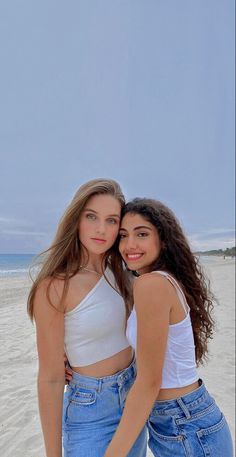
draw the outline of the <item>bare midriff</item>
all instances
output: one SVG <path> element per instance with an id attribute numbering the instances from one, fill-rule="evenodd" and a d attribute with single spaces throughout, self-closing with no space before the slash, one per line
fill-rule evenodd
<path id="1" fill-rule="evenodd" d="M 133 357 L 133 351 L 131 347 L 128 347 L 113 356 L 95 363 L 87 366 L 79 367 L 72 367 L 72 370 L 84 376 L 95 377 L 101 377 L 110 376 L 128 367 L 132 361 Z"/>
<path id="2" fill-rule="evenodd" d="M 199 385 L 198 381 L 195 382 L 185 387 L 175 388 L 161 389 L 156 400 L 159 401 L 172 400 L 180 397 L 192 392 L 192 391 L 196 390 L 199 386 Z"/>

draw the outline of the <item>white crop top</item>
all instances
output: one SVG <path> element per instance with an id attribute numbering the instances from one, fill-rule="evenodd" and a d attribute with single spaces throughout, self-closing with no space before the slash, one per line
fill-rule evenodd
<path id="1" fill-rule="evenodd" d="M 126 312 L 124 300 L 116 290 L 119 290 L 115 285 L 115 281 L 113 273 L 107 267 L 105 274 L 109 281 L 116 289 L 112 288 L 103 275 L 93 288 L 75 308 L 65 314 L 65 351 L 70 365 L 74 367 L 80 367 L 92 364 L 110 357 L 128 347 L 129 343 L 125 335 L 126 317 Z"/>
<path id="2" fill-rule="evenodd" d="M 157 273 L 166 277 L 172 284 L 175 288 L 180 301 L 186 313 L 186 317 L 180 322 L 169 325 L 169 329 L 164 364 L 162 374 L 162 381 L 161 388 L 174 388 L 183 387 L 191 384 L 198 380 L 198 376 L 196 367 L 195 350 L 194 340 L 192 327 L 188 305 L 184 294 L 178 283 L 172 276 L 165 272 L 161 271 L 156 271 L 152 273 Z M 134 308 L 128 320 L 126 334 L 131 345 L 135 350 L 137 339 L 137 318 L 135 308 Z"/>

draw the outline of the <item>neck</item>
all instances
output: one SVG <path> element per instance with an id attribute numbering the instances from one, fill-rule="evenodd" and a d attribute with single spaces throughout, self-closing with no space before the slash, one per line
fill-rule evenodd
<path id="1" fill-rule="evenodd" d="M 102 255 L 96 255 L 88 253 L 88 256 L 82 256 L 81 263 L 81 265 L 85 266 L 87 268 L 95 271 L 101 274 L 105 266 L 104 265 L 104 256 Z"/>

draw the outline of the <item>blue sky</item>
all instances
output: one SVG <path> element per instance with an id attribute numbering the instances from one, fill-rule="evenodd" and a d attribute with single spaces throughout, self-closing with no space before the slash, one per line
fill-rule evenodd
<path id="1" fill-rule="evenodd" d="M 182 223 L 194 249 L 226 248 L 234 245 L 234 1 L 228 0 L 188 1 L 175 2 L 152 0 L 114 0 L 57 2 L 49 0 L 38 2 L 14 0 L 0 4 L 0 59 L 1 63 L 0 82 L 1 91 L 0 122 L 0 253 L 34 253 L 46 248 L 51 240 L 60 216 L 80 184 L 93 177 L 109 177 L 119 181 L 128 199 L 137 196 L 149 196 L 160 199 L 174 210 Z"/>

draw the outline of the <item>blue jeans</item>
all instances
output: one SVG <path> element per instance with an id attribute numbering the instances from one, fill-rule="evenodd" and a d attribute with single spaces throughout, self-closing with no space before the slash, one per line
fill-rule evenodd
<path id="1" fill-rule="evenodd" d="M 149 446 L 155 457 L 171 457 L 175 456 L 182 457 L 233 457 L 233 450 L 232 441 L 228 425 L 223 415 L 215 403 L 214 399 L 210 396 L 203 383 L 199 380 L 200 387 L 188 394 L 178 399 L 167 401 L 157 401 L 154 406 L 148 421 L 149 437 Z"/>
<path id="2" fill-rule="evenodd" d="M 72 380 L 68 386 L 64 397 L 63 418 L 63 435 L 64 457 L 103 457 L 106 450 L 120 421 L 124 407 L 126 397 L 135 379 L 136 373 L 135 361 L 130 366 L 114 375 L 101 378 L 86 377 L 74 372 Z M 145 457 L 147 450 L 147 438 L 146 427 L 144 427 L 128 455 L 128 457 Z"/>

